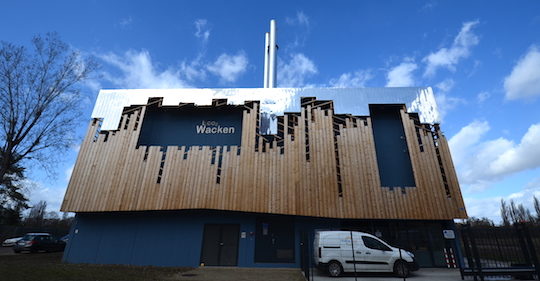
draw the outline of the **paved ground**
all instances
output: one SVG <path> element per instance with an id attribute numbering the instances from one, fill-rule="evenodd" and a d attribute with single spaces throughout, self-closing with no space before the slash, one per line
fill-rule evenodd
<path id="1" fill-rule="evenodd" d="M 194 281 L 305 281 L 303 275 L 299 269 L 278 269 L 256 268 L 221 267 L 201 267 L 190 271 L 179 273 L 171 278 L 171 280 Z"/>
<path id="2" fill-rule="evenodd" d="M 461 281 L 460 271 L 456 269 L 444 269 L 430 268 L 426 268 L 412 273 L 406 280 L 423 281 L 430 281 L 434 280 L 441 281 Z M 364 281 L 386 281 L 403 280 L 403 278 L 397 278 L 391 274 L 383 273 L 362 273 L 357 275 L 357 280 Z M 312 281 L 355 281 L 354 274 L 348 274 L 344 276 L 336 278 L 329 277 L 320 272 L 315 269 Z"/>
<path id="3" fill-rule="evenodd" d="M 224 267 L 203 267 L 174 275 L 170 280 L 193 281 L 267 281 L 306 281 L 299 269 L 272 269 L 250 268 Z M 428 268 L 426 269 L 421 269 L 410 276 L 405 280 L 418 281 L 461 281 L 460 273 L 458 269 L 444 269 Z M 354 274 L 349 274 L 336 278 L 329 277 L 315 270 L 310 281 L 396 281 L 404 279 L 385 273 L 359 273 L 355 279 Z M 508 278 L 492 277 L 485 280 L 512 280 Z M 470 277 L 465 280 L 474 280 Z"/>
<path id="4" fill-rule="evenodd" d="M 0 256 L 3 255 L 14 255 L 14 253 L 12 249 L 12 247 L 0 247 Z"/>
<path id="5" fill-rule="evenodd" d="M 212 280 L 219 281 L 230 281 L 234 280 L 243 281 L 253 281 L 257 280 L 264 281 L 304 281 L 305 279 L 299 269 L 272 269 L 250 268 L 222 267 L 204 267 L 177 274 L 170 279 L 186 281 L 188 280 L 195 281 L 208 281 Z M 461 281 L 459 270 L 441 269 L 421 269 L 410 276 L 406 280 L 423 281 L 430 281 L 434 280 L 441 281 Z M 390 274 L 364 274 L 357 275 L 357 280 L 364 281 L 385 281 L 404 280 L 395 277 Z M 312 281 L 355 281 L 354 275 L 352 274 L 336 278 L 329 277 L 315 270 Z"/>

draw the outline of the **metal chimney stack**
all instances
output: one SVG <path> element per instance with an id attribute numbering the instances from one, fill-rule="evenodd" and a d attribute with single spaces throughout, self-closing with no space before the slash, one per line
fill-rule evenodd
<path id="1" fill-rule="evenodd" d="M 265 34 L 265 43 L 264 66 L 264 88 L 268 88 L 268 72 L 269 54 L 269 34 L 267 31 Z"/>
<path id="2" fill-rule="evenodd" d="M 275 88 L 276 82 L 277 57 L 276 53 L 277 49 L 276 38 L 276 21 L 271 19 L 270 24 L 270 32 L 265 34 L 265 55 L 264 78 L 264 88 Z"/>

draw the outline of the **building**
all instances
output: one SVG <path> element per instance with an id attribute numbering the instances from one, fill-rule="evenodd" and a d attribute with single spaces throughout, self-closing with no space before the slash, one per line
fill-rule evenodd
<path id="1" fill-rule="evenodd" d="M 443 230 L 453 230 L 453 219 L 467 217 L 447 142 L 437 123 L 439 116 L 432 89 L 428 88 L 294 89 L 290 88 L 230 89 L 101 90 L 62 205 L 62 210 L 77 213 L 69 244 L 64 253 L 64 260 L 73 263 L 85 263 L 177 266 L 221 265 L 251 267 L 298 267 L 310 253 L 314 231 L 321 229 L 356 229 L 366 231 L 414 252 L 421 266 L 446 266 L 443 251 L 455 242 L 443 237 Z"/>

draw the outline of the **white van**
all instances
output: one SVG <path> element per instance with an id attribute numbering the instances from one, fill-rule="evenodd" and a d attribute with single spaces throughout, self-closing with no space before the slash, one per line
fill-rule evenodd
<path id="1" fill-rule="evenodd" d="M 315 233 L 314 246 L 315 261 L 319 268 L 328 272 L 329 275 L 335 277 L 340 275 L 344 272 L 386 272 L 393 272 L 400 277 L 407 277 L 410 271 L 414 271 L 420 269 L 412 253 L 398 248 L 393 247 L 376 237 L 367 233 L 351 231 L 319 231 Z"/>

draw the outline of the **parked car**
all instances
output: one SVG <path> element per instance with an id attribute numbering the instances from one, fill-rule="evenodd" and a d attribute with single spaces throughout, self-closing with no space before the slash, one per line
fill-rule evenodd
<path id="1" fill-rule="evenodd" d="M 330 276 L 335 277 L 340 275 L 344 272 L 393 272 L 400 277 L 407 277 L 411 271 L 415 271 L 419 269 L 418 263 L 416 262 L 412 253 L 389 245 L 380 239 L 370 234 L 361 232 L 341 231 L 320 231 L 315 234 L 314 247 L 315 251 L 315 260 L 320 269 L 326 271 Z"/>
<path id="2" fill-rule="evenodd" d="M 60 240 L 55 239 L 48 233 L 27 233 L 13 247 L 13 251 L 16 253 L 23 251 L 37 252 L 40 251 L 52 252 L 57 251 L 63 251 L 65 247 L 66 243 Z"/>
<path id="3" fill-rule="evenodd" d="M 60 238 L 60 240 L 67 244 L 67 243 L 69 240 L 69 234 L 66 235 Z"/>
<path id="4" fill-rule="evenodd" d="M 14 238 L 10 238 L 3 241 L 2 246 L 5 247 L 10 247 L 15 245 L 15 243 L 21 239 L 23 238 L 21 237 L 16 237 Z"/>

